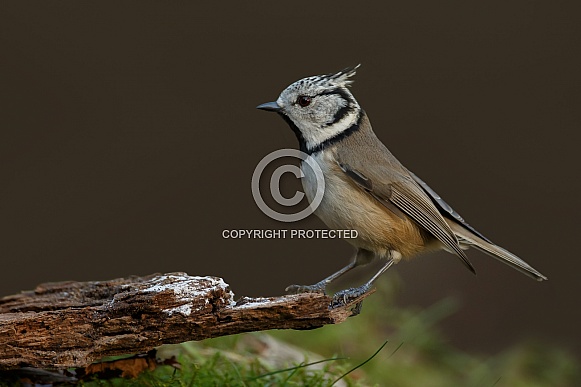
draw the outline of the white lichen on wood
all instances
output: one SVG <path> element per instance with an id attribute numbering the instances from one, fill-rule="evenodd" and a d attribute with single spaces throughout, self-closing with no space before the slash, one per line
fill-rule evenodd
<path id="1" fill-rule="evenodd" d="M 52 283 L 39 285 L 35 290 L 0 298 L 0 369 L 28 367 L 60 369 L 85 366 L 106 356 L 146 352 L 163 344 L 169 344 L 247 332 L 274 329 L 313 329 L 328 324 L 340 323 L 353 314 L 351 307 L 369 294 L 367 294 L 340 308 L 330 308 L 331 298 L 322 294 L 303 294 L 266 298 L 242 298 L 236 303 L 227 283 L 216 277 L 194 277 L 181 272 L 168 274 L 123 278 L 109 281 Z"/>
<path id="2" fill-rule="evenodd" d="M 150 282 L 152 285 L 142 291 L 144 292 L 153 293 L 172 292 L 175 297 L 176 303 L 182 303 L 180 305 L 163 310 L 169 315 L 179 313 L 187 317 L 192 313 L 202 310 L 204 306 L 192 307 L 194 301 L 204 300 L 205 305 L 209 304 L 209 295 L 224 292 L 229 295 L 228 300 L 221 296 L 221 301 L 232 306 L 236 304 L 234 301 L 234 294 L 230 291 L 229 286 L 222 278 L 206 276 L 189 276 L 185 273 L 173 273 L 154 277 Z"/>

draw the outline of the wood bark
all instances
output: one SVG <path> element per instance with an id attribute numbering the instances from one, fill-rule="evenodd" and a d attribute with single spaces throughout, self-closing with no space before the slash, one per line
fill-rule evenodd
<path id="1" fill-rule="evenodd" d="M 328 324 L 340 323 L 353 314 L 352 307 L 371 293 L 366 294 L 342 307 L 330 308 L 331 298 L 321 294 L 302 294 L 263 298 L 245 298 L 235 301 L 228 284 L 218 277 L 194 277 L 182 272 L 97 282 L 60 282 L 39 285 L 36 289 L 0 299 L 0 368 L 5 370 L 26 367 L 57 369 L 85 366 L 106 356 L 146 352 L 163 344 L 170 344 L 253 331 L 276 329 L 312 329 Z"/>

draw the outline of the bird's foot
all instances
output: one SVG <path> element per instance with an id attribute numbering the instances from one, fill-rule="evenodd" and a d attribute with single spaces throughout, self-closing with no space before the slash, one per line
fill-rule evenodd
<path id="1" fill-rule="evenodd" d="M 371 287 L 369 284 L 366 284 L 356 288 L 351 288 L 337 292 L 333 297 L 333 299 L 328 309 L 333 309 L 345 306 L 357 299 L 366 293 L 370 291 Z M 361 302 L 356 303 L 354 308 L 352 310 L 353 316 L 359 314 L 362 308 L 362 300 Z"/>
<path id="2" fill-rule="evenodd" d="M 285 291 L 290 294 L 309 293 L 315 293 L 326 294 L 325 290 L 326 286 L 326 282 L 324 280 L 313 285 L 291 285 L 286 288 Z"/>

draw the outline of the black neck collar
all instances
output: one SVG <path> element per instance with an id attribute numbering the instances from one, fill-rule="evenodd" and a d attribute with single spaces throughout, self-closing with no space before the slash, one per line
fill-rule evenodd
<path id="1" fill-rule="evenodd" d="M 359 114 L 355 123 L 343 131 L 307 150 L 305 144 L 306 154 L 313 155 L 336 143 L 337 143 L 344 139 L 348 137 L 359 130 L 361 121 L 364 114 L 362 110 Z"/>

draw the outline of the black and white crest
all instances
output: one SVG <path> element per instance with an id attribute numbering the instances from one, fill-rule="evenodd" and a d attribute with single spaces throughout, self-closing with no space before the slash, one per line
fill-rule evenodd
<path id="1" fill-rule="evenodd" d="M 360 67 L 360 63 L 358 65 L 351 67 L 346 68 L 336 73 L 332 73 L 324 75 L 312 76 L 298 81 L 297 83 L 309 83 L 313 86 L 326 87 L 347 87 L 353 83 L 352 77 L 356 74 L 356 70 Z"/>

